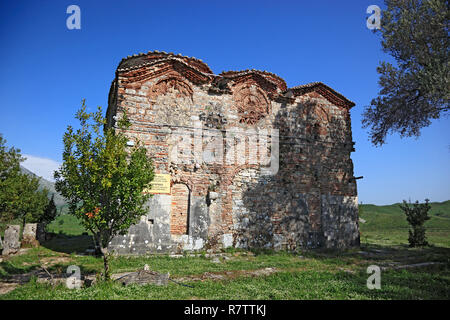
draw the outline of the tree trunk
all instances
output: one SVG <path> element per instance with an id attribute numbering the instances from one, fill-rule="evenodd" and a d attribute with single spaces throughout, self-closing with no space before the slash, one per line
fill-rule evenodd
<path id="1" fill-rule="evenodd" d="M 26 216 L 24 216 L 22 222 L 22 227 L 20 235 L 20 239 L 23 240 L 23 234 L 25 230 L 26 218 Z"/>
<path id="2" fill-rule="evenodd" d="M 94 234 L 95 241 L 103 257 L 104 267 L 103 277 L 104 281 L 108 281 L 111 279 L 110 275 L 109 262 L 110 254 L 108 250 L 108 242 L 110 242 L 106 240 L 110 238 L 109 237 L 105 237 L 105 235 L 100 232 L 98 232 Z"/>
<path id="3" fill-rule="evenodd" d="M 94 255 L 97 257 L 101 256 L 102 254 L 99 243 L 96 238 L 94 234 L 92 237 L 93 238 L 94 248 Z"/>
<path id="4" fill-rule="evenodd" d="M 101 252 L 103 256 L 104 268 L 104 280 L 106 281 L 110 280 L 109 260 L 109 256 L 108 249 L 101 246 Z"/>

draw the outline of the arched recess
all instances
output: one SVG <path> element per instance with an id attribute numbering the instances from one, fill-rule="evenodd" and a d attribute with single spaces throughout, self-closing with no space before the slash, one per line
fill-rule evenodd
<path id="1" fill-rule="evenodd" d="M 150 99 L 155 100 L 158 96 L 162 96 L 166 95 L 171 92 L 175 92 L 175 97 L 180 98 L 186 98 L 192 101 L 193 99 L 193 90 L 190 84 L 179 76 L 172 75 L 158 81 L 151 89 L 148 94 Z"/>
<path id="2" fill-rule="evenodd" d="M 155 122 L 166 125 L 178 125 L 187 126 L 192 125 L 191 114 L 193 111 L 194 106 L 193 101 L 193 89 L 190 83 L 179 76 L 172 75 L 160 80 L 154 85 L 150 89 L 147 95 L 150 103 L 157 111 L 155 115 Z"/>
<path id="3" fill-rule="evenodd" d="M 318 136 L 324 137 L 328 134 L 329 128 L 330 116 L 327 111 L 324 107 L 318 105 L 314 105 L 313 107 L 306 109 L 308 110 L 307 119 L 308 123 L 306 125 L 306 135 L 312 135 L 316 138 L 320 137 Z"/>
<path id="4" fill-rule="evenodd" d="M 256 124 L 258 121 L 265 117 L 271 112 L 270 103 L 263 90 L 258 86 L 254 84 L 248 83 L 246 84 L 240 84 L 235 87 L 233 91 L 233 95 L 234 103 L 240 117 L 239 122 L 252 125 Z"/>
<path id="5" fill-rule="evenodd" d="M 170 229 L 171 235 L 184 235 L 189 233 L 190 202 L 191 192 L 187 185 L 183 183 L 173 183 L 171 190 L 172 200 L 171 204 Z"/>

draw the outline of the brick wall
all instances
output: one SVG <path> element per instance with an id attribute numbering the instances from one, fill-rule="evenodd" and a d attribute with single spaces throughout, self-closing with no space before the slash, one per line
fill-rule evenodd
<path id="1" fill-rule="evenodd" d="M 118 68 L 111 89 L 107 114 L 110 126 L 115 126 L 114 117 L 120 117 L 125 110 L 133 124 L 126 133 L 130 139 L 142 140 L 154 160 L 156 172 L 170 174 L 172 185 L 169 229 L 157 224 L 158 230 L 170 230 L 171 241 L 180 247 L 195 248 L 202 244 L 214 247 L 228 246 L 231 238 L 234 246 L 261 246 L 297 248 L 322 246 L 335 247 L 346 247 L 358 244 L 359 234 L 356 215 L 357 205 L 356 181 L 353 177 L 353 164 L 349 154 L 354 151 L 351 132 L 350 109 L 354 104 L 334 90 L 321 83 L 313 83 L 288 89 L 283 79 L 271 73 L 253 70 L 226 72 L 216 76 L 201 60 L 170 54 L 153 52 L 122 60 Z M 262 173 L 267 168 L 258 161 L 274 150 L 274 142 L 279 139 L 279 155 L 278 170 L 273 174 Z M 149 229 L 149 243 L 142 247 L 152 247 L 152 242 L 158 241 Z M 267 136 L 258 133 L 267 132 Z"/>
<path id="2" fill-rule="evenodd" d="M 188 187 L 184 184 L 177 183 L 172 185 L 171 192 L 172 197 L 171 208 L 170 231 L 172 235 L 180 235 L 187 234 L 188 221 L 189 209 L 189 191 Z"/>

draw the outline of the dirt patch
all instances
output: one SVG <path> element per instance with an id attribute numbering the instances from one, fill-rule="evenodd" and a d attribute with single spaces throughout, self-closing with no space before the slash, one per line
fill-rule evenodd
<path id="1" fill-rule="evenodd" d="M 36 281 L 40 283 L 48 283 L 52 285 L 64 284 L 70 275 L 61 271 L 55 272 L 50 272 L 46 269 L 58 264 L 67 264 L 73 261 L 69 256 L 57 256 L 55 257 L 46 257 L 40 259 L 40 264 L 41 266 L 29 272 L 21 274 L 12 274 L 8 276 L 0 281 L 0 295 L 5 294 L 13 290 L 19 286 L 28 283 L 32 277 L 36 277 Z M 81 275 L 81 281 L 82 285 L 91 285 L 95 279 L 95 274 L 89 274 L 87 275 Z M 31 265 L 25 262 L 23 265 Z"/>
<path id="2" fill-rule="evenodd" d="M 17 252 L 9 255 L 0 255 L 0 260 L 8 260 L 8 258 L 25 254 L 26 253 L 31 249 L 29 248 L 20 248 Z M 0 251 L 1 253 L 1 249 Z"/>
<path id="3" fill-rule="evenodd" d="M 48 277 L 48 275 L 42 270 L 34 270 L 32 271 L 27 273 L 10 275 L 8 278 L 4 279 L 0 282 L 0 295 L 5 294 L 17 288 L 17 287 L 30 281 L 31 277 L 35 276 L 39 278 Z"/>
<path id="4" fill-rule="evenodd" d="M 48 267 L 58 264 L 65 264 L 69 263 L 73 261 L 70 257 L 62 256 L 58 256 L 60 257 L 49 257 L 41 258 L 40 261 L 41 265 Z"/>
<path id="5" fill-rule="evenodd" d="M 19 283 L 4 283 L 0 282 L 0 295 L 2 295 L 12 291 L 18 287 L 19 285 Z"/>

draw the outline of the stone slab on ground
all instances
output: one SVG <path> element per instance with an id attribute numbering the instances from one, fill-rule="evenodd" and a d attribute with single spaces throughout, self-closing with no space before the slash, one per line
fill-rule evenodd
<path id="1" fill-rule="evenodd" d="M 213 280 L 221 280 L 234 279 L 238 277 L 253 277 L 268 276 L 274 273 L 282 271 L 276 268 L 268 267 L 267 268 L 252 270 L 233 270 L 217 272 L 206 272 L 200 275 L 195 275 L 187 276 L 176 278 L 177 281 L 186 282 L 198 281 Z"/>
<path id="2" fill-rule="evenodd" d="M 167 285 L 169 278 L 169 273 L 163 274 L 154 271 L 148 270 L 142 270 L 135 272 L 127 273 L 123 275 L 113 275 L 112 278 L 117 281 L 124 285 L 135 284 L 145 285 L 146 284 L 152 284 L 160 286 Z"/>
<path id="3" fill-rule="evenodd" d="M 22 274 L 15 274 L 8 277 L 0 281 L 0 295 L 8 292 L 14 290 L 18 286 L 29 282 L 32 277 L 36 277 L 36 281 L 40 283 L 47 283 L 52 285 L 56 285 L 61 284 L 66 285 L 69 277 L 71 277 L 71 274 L 65 273 L 50 273 L 47 269 L 43 268 L 39 268 L 30 272 Z M 79 284 L 80 282 L 80 287 L 89 287 L 95 282 L 96 278 L 96 274 L 89 274 L 87 275 L 80 275 Z"/>

